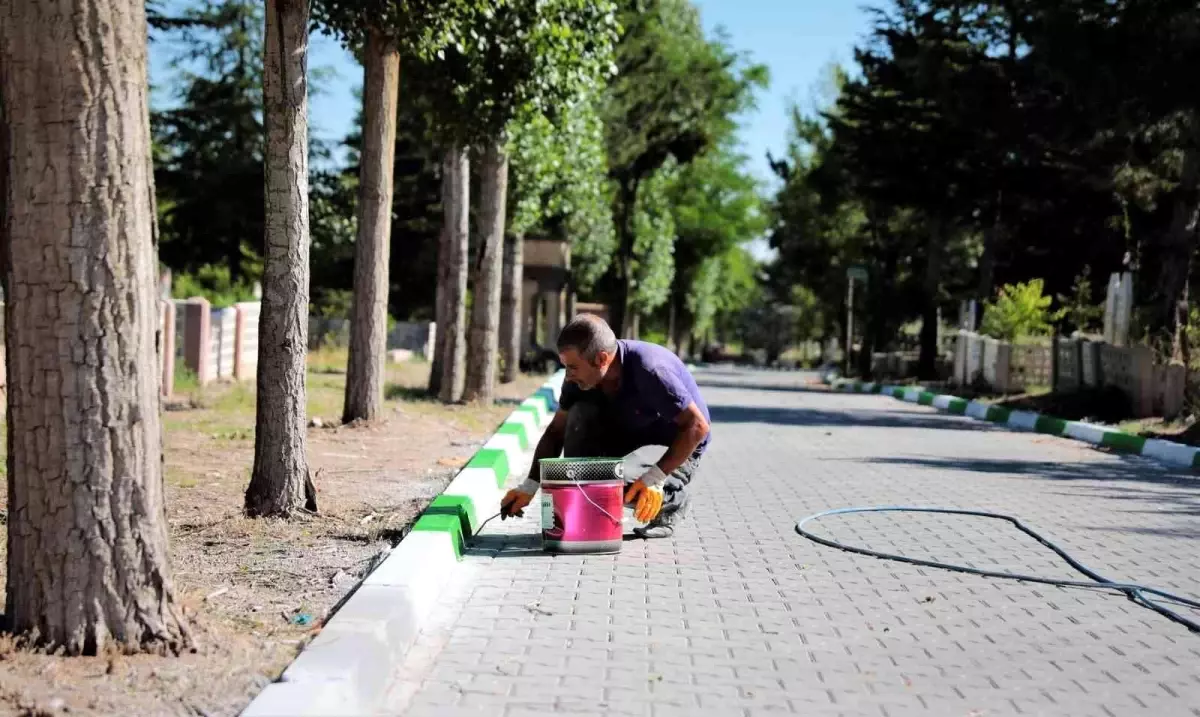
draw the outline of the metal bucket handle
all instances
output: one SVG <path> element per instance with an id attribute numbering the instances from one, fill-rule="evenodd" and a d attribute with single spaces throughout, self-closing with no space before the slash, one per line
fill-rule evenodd
<path id="1" fill-rule="evenodd" d="M 572 480 L 585 500 L 607 517 L 615 524 L 622 525 L 622 521 L 614 517 L 604 508 L 591 499 L 576 476 L 576 472 L 574 468 L 568 468 L 566 471 L 566 477 Z M 624 473 L 622 464 L 618 463 L 613 468 L 614 474 L 616 478 L 623 479 Z"/>

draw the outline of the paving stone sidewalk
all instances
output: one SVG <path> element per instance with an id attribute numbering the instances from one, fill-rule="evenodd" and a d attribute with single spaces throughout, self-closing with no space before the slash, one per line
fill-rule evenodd
<path id="1" fill-rule="evenodd" d="M 618 556 L 553 557 L 540 554 L 535 511 L 524 521 L 489 524 L 447 586 L 435 621 L 396 671 L 389 712 L 398 715 L 732 715 L 1109 715 L 1200 716 L 1200 636 L 1116 594 L 986 579 L 850 554 L 808 542 L 793 531 L 796 519 L 834 507 L 899 504 L 973 508 L 1015 515 L 1103 574 L 1200 598 L 1200 479 L 1141 458 L 1110 455 L 1065 439 L 1014 432 L 877 397 L 831 393 L 806 384 L 811 374 L 705 368 L 696 374 L 714 415 L 714 441 L 696 479 L 692 510 L 671 541 L 630 541 Z M 889 514 L 830 518 L 817 525 L 824 535 L 874 549 L 992 568 L 1077 579 L 1050 551 L 1001 522 L 966 517 Z"/>

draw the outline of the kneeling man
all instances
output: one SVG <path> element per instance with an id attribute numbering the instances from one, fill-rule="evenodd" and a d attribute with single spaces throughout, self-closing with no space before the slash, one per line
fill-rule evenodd
<path id="1" fill-rule="evenodd" d="M 689 501 L 688 486 L 710 441 L 710 415 L 692 375 L 672 351 L 652 343 L 618 339 L 604 320 L 591 314 L 580 314 L 561 331 L 556 347 L 567 372 L 558 410 L 538 444 L 528 479 L 505 495 L 501 505 L 502 519 L 523 513 L 539 487 L 538 460 L 553 457 L 622 457 L 644 446 L 667 446 L 665 453 L 637 479 L 627 484 L 625 502 L 633 506 L 636 518 L 647 525 L 634 531 L 642 538 L 663 538 L 671 536 Z"/>

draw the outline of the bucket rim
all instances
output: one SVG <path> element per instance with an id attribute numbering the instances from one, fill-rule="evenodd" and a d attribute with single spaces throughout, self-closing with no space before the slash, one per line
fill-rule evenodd
<path id="1" fill-rule="evenodd" d="M 599 485 L 607 484 L 624 485 L 624 478 L 608 477 L 596 479 L 542 479 L 539 485 L 546 486 L 562 486 L 569 487 Z"/>
<path id="2" fill-rule="evenodd" d="M 615 457 L 578 457 L 576 458 L 545 458 L 539 459 L 539 464 L 588 463 L 608 463 L 623 462 L 625 458 Z"/>

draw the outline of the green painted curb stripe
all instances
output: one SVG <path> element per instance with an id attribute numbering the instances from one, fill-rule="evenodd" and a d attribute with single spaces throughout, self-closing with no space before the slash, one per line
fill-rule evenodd
<path id="1" fill-rule="evenodd" d="M 903 400 L 905 396 L 905 389 L 901 388 L 895 388 L 892 392 L 892 396 L 897 399 Z"/>
<path id="2" fill-rule="evenodd" d="M 1200 451 L 1197 451 L 1193 459 L 1192 467 L 1195 469 L 1200 469 Z"/>
<path id="3" fill-rule="evenodd" d="M 460 495 L 449 495 L 444 494 L 436 496 L 424 513 L 424 515 L 451 515 L 459 519 L 461 529 L 466 536 L 473 535 L 479 524 L 478 517 L 473 499 L 468 496 Z"/>
<path id="4" fill-rule="evenodd" d="M 1100 444 L 1119 452 L 1136 454 L 1140 454 L 1145 444 L 1146 439 L 1142 437 L 1114 431 L 1105 433 Z"/>
<path id="5" fill-rule="evenodd" d="M 498 486 L 503 486 L 509 475 L 510 470 L 506 453 L 502 450 L 485 448 L 479 450 L 467 464 L 467 467 L 492 469 L 495 473 Z"/>
<path id="6" fill-rule="evenodd" d="M 1065 420 L 1043 415 L 1039 415 L 1035 424 L 1035 430 L 1040 433 L 1055 435 L 1062 435 L 1065 431 L 1067 422 Z"/>
<path id="7" fill-rule="evenodd" d="M 871 394 L 880 394 L 883 390 L 883 386 L 877 383 L 872 386 Z"/>
<path id="8" fill-rule="evenodd" d="M 990 406 L 988 409 L 985 420 L 997 423 L 1007 423 L 1011 413 L 1011 410 L 998 406 Z"/>
<path id="9" fill-rule="evenodd" d="M 521 423 L 511 422 L 505 422 L 496 430 L 496 435 L 508 434 L 517 436 L 522 450 L 527 450 L 529 445 L 529 440 L 527 434 L 525 425 Z"/>
<path id="10" fill-rule="evenodd" d="M 954 398 L 948 405 L 946 409 L 949 413 L 957 415 L 965 415 L 969 404 L 966 400 Z"/>
<path id="11" fill-rule="evenodd" d="M 451 533 L 452 541 L 457 559 L 461 559 L 465 544 L 464 535 L 462 527 L 462 518 L 458 515 L 432 513 L 426 512 L 416 522 L 413 526 L 412 531 L 445 532 Z"/>
<path id="12" fill-rule="evenodd" d="M 923 392 L 918 395 L 918 401 L 919 405 L 927 406 L 932 405 L 933 401 L 935 397 L 935 394 L 928 392 Z"/>

